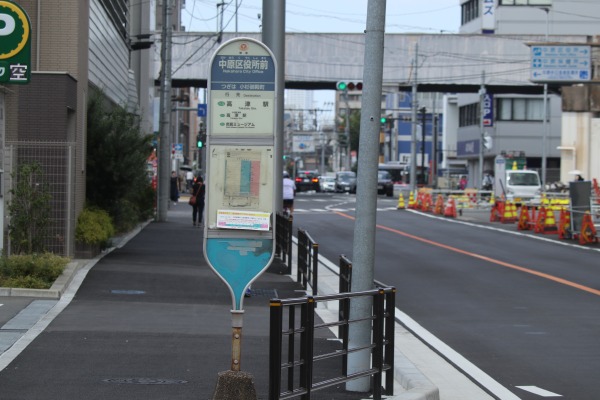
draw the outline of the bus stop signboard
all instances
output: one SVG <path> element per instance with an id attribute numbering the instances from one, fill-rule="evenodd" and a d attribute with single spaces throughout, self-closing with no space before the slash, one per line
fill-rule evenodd
<path id="1" fill-rule="evenodd" d="M 207 190 L 206 215 L 204 231 L 204 255 L 209 265 L 230 290 L 232 301 L 232 311 L 242 310 L 245 291 L 256 278 L 271 264 L 274 254 L 274 229 L 273 218 L 275 195 L 275 173 L 274 169 L 276 97 L 275 84 L 275 58 L 265 45 L 253 39 L 236 38 L 225 43 L 215 52 L 210 65 L 207 132 Z"/>

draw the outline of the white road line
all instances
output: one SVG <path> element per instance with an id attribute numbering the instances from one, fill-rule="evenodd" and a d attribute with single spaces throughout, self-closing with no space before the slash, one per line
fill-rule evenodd
<path id="1" fill-rule="evenodd" d="M 516 386 L 516 388 L 518 388 L 540 396 L 543 397 L 563 397 L 562 395 L 551 392 L 543 389 L 536 386 Z"/>
<path id="2" fill-rule="evenodd" d="M 408 330 L 412 332 L 419 338 L 442 355 L 460 370 L 477 382 L 495 396 L 503 400 L 519 400 L 519 398 L 487 374 L 449 346 L 428 331 L 406 314 L 397 308 L 395 310 L 396 316 Z"/>

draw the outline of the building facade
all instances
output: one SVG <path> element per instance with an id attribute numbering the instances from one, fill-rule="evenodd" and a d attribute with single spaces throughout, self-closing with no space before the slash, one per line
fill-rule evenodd
<path id="1" fill-rule="evenodd" d="M 51 252 L 73 257 L 75 249 L 74 235 L 77 217 L 84 206 L 86 190 L 86 147 L 87 103 L 92 91 L 100 90 L 114 104 L 126 107 L 132 112 L 144 115 L 146 121 L 143 125 L 149 129 L 152 116 L 150 104 L 154 83 L 147 49 L 133 57 L 132 44 L 143 33 L 152 31 L 152 11 L 154 2 L 138 2 L 130 9 L 127 0 L 53 0 L 49 1 L 19 0 L 18 4 L 28 15 L 31 22 L 31 81 L 25 85 L 0 84 L 0 129 L 2 148 L 2 197 L 0 207 L 4 224 L 3 248 L 10 249 L 7 229 L 11 219 L 4 207 L 12 200 L 13 178 L 20 165 L 36 162 L 41 166 L 51 194 L 51 224 L 46 246 Z"/>

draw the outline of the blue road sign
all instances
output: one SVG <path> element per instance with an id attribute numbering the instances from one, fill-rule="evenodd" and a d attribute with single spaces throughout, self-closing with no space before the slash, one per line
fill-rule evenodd
<path id="1" fill-rule="evenodd" d="M 198 117 L 206 117 L 207 115 L 207 104 L 198 104 L 198 114 L 197 112 Z"/>
<path id="2" fill-rule="evenodd" d="M 576 82 L 589 81 L 591 78 L 591 47 L 586 45 L 543 45 L 531 45 L 531 73 L 530 80 L 537 82 Z"/>

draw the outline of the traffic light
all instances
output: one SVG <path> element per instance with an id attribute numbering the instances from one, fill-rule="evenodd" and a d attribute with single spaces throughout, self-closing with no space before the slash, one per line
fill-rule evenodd
<path id="1" fill-rule="evenodd" d="M 362 82 L 354 82 L 342 81 L 338 81 L 336 85 L 336 89 L 342 91 L 362 91 L 363 86 Z"/>
<path id="2" fill-rule="evenodd" d="M 380 119 L 380 121 L 381 125 L 385 125 L 387 122 L 387 118 L 384 116 L 383 115 Z"/>
<path id="3" fill-rule="evenodd" d="M 197 137 L 197 148 L 202 148 L 204 144 L 203 139 L 201 134 L 198 134 Z"/>

